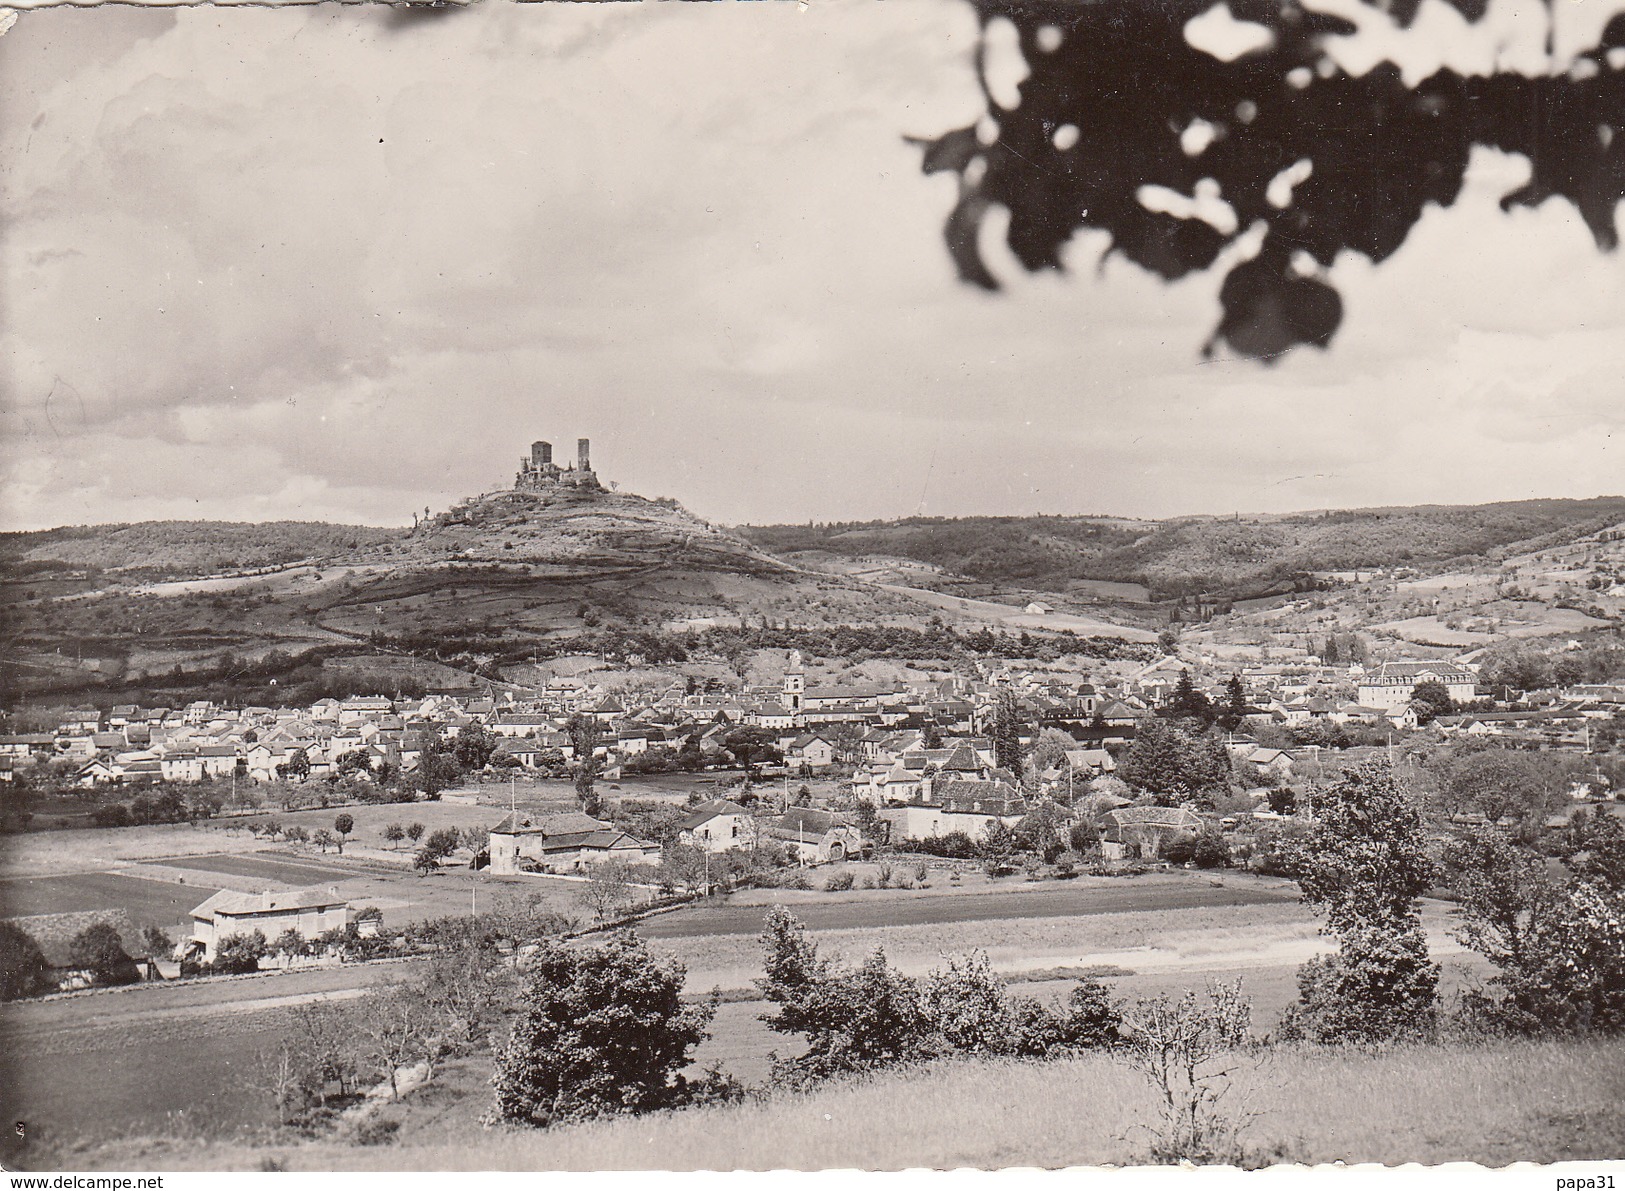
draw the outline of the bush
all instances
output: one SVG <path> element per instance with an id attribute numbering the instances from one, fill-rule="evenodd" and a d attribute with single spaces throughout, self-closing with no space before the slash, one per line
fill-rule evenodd
<path id="1" fill-rule="evenodd" d="M 836 892 L 851 890 L 854 884 L 854 874 L 849 870 L 843 870 L 832 874 L 826 879 L 824 887 L 825 891 Z"/>
<path id="2" fill-rule="evenodd" d="M 802 1056 L 775 1064 L 775 1078 L 793 1083 L 956 1053 L 1036 1058 L 1114 1043 L 1120 1023 L 1116 1008 L 1101 985 L 1086 980 L 1074 991 L 1069 1008 L 1061 1012 L 1025 998 L 1009 999 L 983 953 L 948 961 L 948 966 L 918 982 L 889 967 L 882 952 L 873 952 L 858 969 L 837 969 L 821 958 L 799 922 L 780 906 L 770 909 L 763 937 L 765 977 L 757 983 L 767 1000 L 779 1006 L 777 1014 L 764 1018 L 772 1030 L 804 1036 L 809 1046 Z"/>
<path id="3" fill-rule="evenodd" d="M 956 830 L 939 837 L 934 836 L 919 840 L 904 840 L 895 842 L 892 846 L 895 851 L 922 853 L 948 859 L 972 860 L 979 857 L 979 848 L 966 832 Z"/>
<path id="4" fill-rule="evenodd" d="M 400 1128 L 400 1120 L 375 1116 L 362 1121 L 350 1135 L 355 1144 L 366 1146 L 373 1146 L 386 1144 L 394 1140 Z"/>
<path id="5" fill-rule="evenodd" d="M 1152 1086 L 1159 1102 L 1160 1120 L 1153 1130 L 1151 1157 L 1155 1162 L 1238 1163 L 1244 1154 L 1238 1138 L 1242 1123 L 1220 1112 L 1220 1106 L 1231 1086 L 1226 1058 L 1248 1046 L 1252 1007 L 1241 995 L 1238 984 L 1211 986 L 1206 1004 L 1191 991 L 1175 1002 L 1165 996 L 1139 1002 L 1125 1017 L 1128 1043 L 1118 1052 L 1130 1068 L 1142 1074 Z"/>
<path id="6" fill-rule="evenodd" d="M 1183 865 L 1188 863 L 1203 869 L 1221 868 L 1229 865 L 1231 858 L 1230 846 L 1221 833 L 1215 830 L 1207 829 L 1193 835 L 1184 835 L 1173 841 L 1163 849 L 1162 858 L 1171 864 Z"/>
<path id="7" fill-rule="evenodd" d="M 96 826 L 109 828 L 130 826 L 133 822 L 129 808 L 123 804 L 110 804 L 96 809 L 92 814 L 92 821 Z"/>
<path id="8" fill-rule="evenodd" d="M 114 928 L 104 923 L 95 923 L 82 930 L 70 943 L 70 961 L 73 967 L 86 970 L 94 984 L 102 986 L 122 985 L 140 981 L 140 971 L 133 958 L 126 952 L 122 938 Z"/>
<path id="9" fill-rule="evenodd" d="M 549 941 L 531 961 L 511 1036 L 497 1058 L 493 1081 L 496 1092 L 495 1117 L 506 1122 L 543 1125 L 617 1113 L 639 1113 L 677 1105 L 690 1097 L 690 1087 L 679 1073 L 688 1063 L 691 1050 L 704 1039 L 715 1005 L 686 1005 L 681 997 L 685 971 L 680 963 L 657 960 L 634 934 L 622 932 L 602 947 L 571 950 Z"/>
<path id="10" fill-rule="evenodd" d="M 1433 1028 L 1439 966 L 1430 961 L 1425 937 L 1419 928 L 1407 931 L 1347 929 L 1343 935 L 1338 953 L 1309 960 L 1298 970 L 1299 1000 L 1284 1015 L 1279 1032 L 1283 1040 L 1368 1045 L 1400 1040 L 1420 1040 L 1429 1035 Z"/>
<path id="11" fill-rule="evenodd" d="M 210 971 L 216 974 L 239 974 L 257 971 L 259 961 L 268 951 L 267 942 L 262 932 L 256 929 L 249 934 L 232 934 L 219 941 L 216 947 L 215 957 L 210 966 Z"/>
<path id="12" fill-rule="evenodd" d="M 41 994 L 51 990 L 53 986 L 48 974 L 49 969 L 42 951 L 34 938 L 13 922 L 0 921 L 0 1001 L 9 1001 Z"/>

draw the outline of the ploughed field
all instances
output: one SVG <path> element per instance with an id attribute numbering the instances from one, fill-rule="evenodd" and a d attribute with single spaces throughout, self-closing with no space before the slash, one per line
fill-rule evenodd
<path id="1" fill-rule="evenodd" d="M 0 878 L 0 918 L 106 909 L 125 909 L 136 924 L 171 929 L 179 922 L 188 921 L 190 911 L 217 891 L 219 887 L 188 882 L 184 885 L 154 877 L 127 876 L 121 873 L 101 872 L 60 876 Z"/>
<path id="2" fill-rule="evenodd" d="M 274 854 L 208 854 L 164 859 L 157 862 L 190 870 L 253 878 L 261 878 L 290 885 L 313 885 L 351 879 L 363 870 L 315 861 L 282 857 Z"/>

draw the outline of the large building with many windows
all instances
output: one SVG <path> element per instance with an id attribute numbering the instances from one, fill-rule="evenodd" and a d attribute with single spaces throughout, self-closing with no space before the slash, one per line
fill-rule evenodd
<path id="1" fill-rule="evenodd" d="M 1416 685 L 1433 680 L 1444 686 L 1455 703 L 1464 704 L 1476 699 L 1476 673 L 1470 668 L 1452 662 L 1426 661 L 1422 662 L 1385 662 L 1362 677 L 1359 682 L 1358 701 L 1361 706 L 1388 709 L 1399 707 L 1409 702 Z"/>

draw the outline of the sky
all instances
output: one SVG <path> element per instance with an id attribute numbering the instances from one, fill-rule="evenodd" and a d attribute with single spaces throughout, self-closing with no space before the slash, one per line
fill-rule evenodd
<path id="1" fill-rule="evenodd" d="M 1379 268 L 1351 255 L 1331 269 L 1346 317 L 1329 350 L 1300 349 L 1274 365 L 1199 354 L 1218 313 L 1219 270 L 1168 285 L 1103 252 L 1096 232 L 1073 238 L 1066 275 L 1024 275 L 987 225 L 984 251 L 1007 289 L 990 295 L 956 282 L 940 233 L 958 181 L 920 173 L 915 137 L 968 125 L 984 111 L 972 62 L 977 24 L 962 0 L 817 0 L 803 4 L 498 4 L 415 18 L 368 7 L 140 9 L 118 6 L 21 12 L 0 47 L 0 530 L 163 518 L 410 523 L 412 514 L 506 484 L 534 438 L 567 455 L 587 436 L 601 477 L 724 523 L 1043 513 L 1156 516 L 1625 493 L 1625 257 L 1600 254 L 1574 211 L 1559 201 L 1503 215 L 1495 201 L 1528 174 L 1523 159 L 1476 150 L 1462 198 L 1449 211 L 1430 207 L 1400 252 Z M 1438 0 L 1425 0 L 1416 34 L 1374 29 L 1345 50 L 1357 70 L 1386 55 L 1483 60 L 1485 51 Z M 1486 29 L 1506 61 L 1538 52 L 1545 33 L 1540 0 L 1495 0 Z M 1577 0 L 1564 19 L 1594 32 L 1610 0 Z"/>

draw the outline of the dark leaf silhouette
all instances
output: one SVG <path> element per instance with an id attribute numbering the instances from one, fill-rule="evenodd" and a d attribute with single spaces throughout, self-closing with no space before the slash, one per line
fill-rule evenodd
<path id="1" fill-rule="evenodd" d="M 984 84 L 994 134 L 962 127 L 921 143 L 926 173 L 951 170 L 961 175 L 960 198 L 945 228 L 949 251 L 962 280 L 987 289 L 999 288 L 976 243 L 983 216 L 994 204 L 1008 208 L 1010 251 L 1027 270 L 1062 269 L 1062 249 L 1077 229 L 1104 229 L 1114 252 L 1168 281 L 1227 262 L 1220 321 L 1207 344 L 1269 361 L 1299 345 L 1327 346 L 1342 320 L 1342 300 L 1322 275 L 1346 249 L 1381 263 L 1401 246 L 1429 203 L 1448 208 L 1458 199 L 1471 149 L 1481 146 L 1524 155 L 1533 165 L 1529 182 L 1501 199 L 1503 210 L 1560 197 L 1575 205 L 1602 250 L 1617 246 L 1614 212 L 1625 185 L 1625 71 L 1610 64 L 1608 50 L 1625 45 L 1625 17 L 1617 17 L 1567 72 L 1533 78 L 1511 72 L 1471 78 L 1443 70 L 1410 87 L 1391 63 L 1352 78 L 1326 56 L 1325 38 L 1357 32 L 1354 25 L 1283 0 L 1231 0 L 1232 16 L 1268 28 L 1271 44 L 1226 63 L 1188 44 L 1184 25 L 1211 7 L 1212 0 L 1061 2 L 1053 0 L 972 0 L 984 27 L 999 16 L 1015 25 L 1029 70 L 1015 109 L 1002 108 Z M 1418 0 L 1391 0 L 1378 6 L 1403 27 L 1415 18 Z M 1468 22 L 1484 17 L 1482 0 L 1451 0 Z"/>

